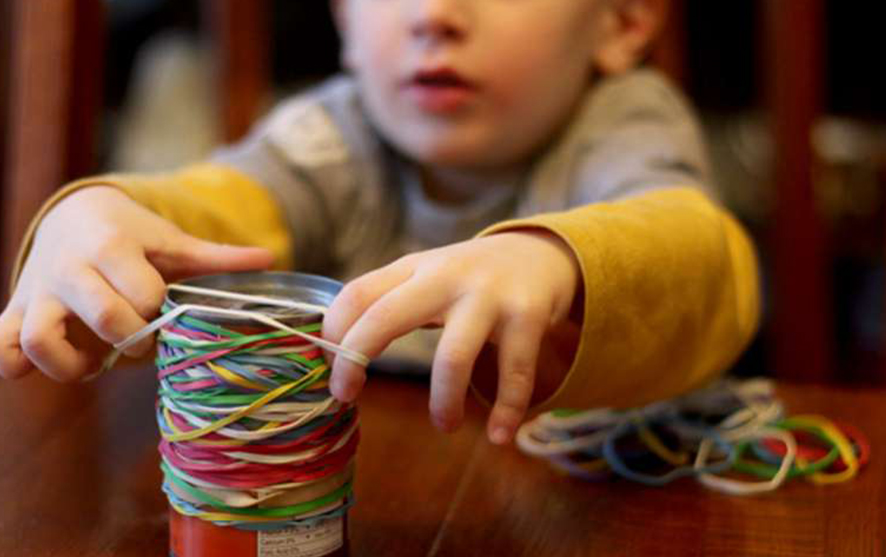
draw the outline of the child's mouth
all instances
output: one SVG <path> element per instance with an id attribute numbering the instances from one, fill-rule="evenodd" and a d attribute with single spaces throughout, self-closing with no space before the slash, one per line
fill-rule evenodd
<path id="1" fill-rule="evenodd" d="M 473 97 L 477 91 L 477 86 L 454 70 L 447 68 L 437 68 L 426 70 L 419 70 L 406 84 L 406 91 L 408 98 L 421 109 L 428 112 L 442 114 L 455 112 L 464 107 Z"/>

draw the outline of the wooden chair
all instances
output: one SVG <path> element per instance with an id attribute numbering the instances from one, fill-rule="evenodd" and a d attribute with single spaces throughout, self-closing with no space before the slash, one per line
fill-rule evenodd
<path id="1" fill-rule="evenodd" d="M 765 12 L 766 94 L 774 129 L 775 151 L 775 186 L 777 197 L 771 237 L 773 274 L 774 368 L 782 379 L 822 382 L 838 379 L 835 371 L 832 292 L 827 270 L 827 238 L 815 203 L 812 178 L 813 158 L 810 139 L 813 122 L 821 114 L 823 93 L 823 34 L 824 6 L 822 0 L 810 0 L 802 2 L 765 2 Z"/>
<path id="2" fill-rule="evenodd" d="M 802 2 L 769 1 L 760 3 L 762 8 L 760 61 L 764 103 L 769 112 L 774 132 L 775 160 L 774 188 L 777 199 L 770 237 L 765 239 L 772 255 L 772 314 L 770 366 L 779 378 L 794 381 L 826 382 L 838 379 L 835 369 L 831 287 L 826 266 L 829 262 L 827 237 L 815 204 L 811 171 L 813 162 L 810 140 L 812 124 L 822 112 L 824 8 L 822 0 L 809 0 Z M 653 61 L 677 82 L 685 85 L 688 81 L 685 15 L 690 3 L 685 0 L 672 0 L 670 17 L 652 57 Z"/>
<path id="3" fill-rule="evenodd" d="M 0 49 L 8 63 L 8 80 L 0 80 L 0 98 L 6 99 L 8 120 L 0 130 L 3 139 L 4 157 L 0 202 L 4 215 L 0 236 L 0 266 L 1 300 L 5 303 L 10 266 L 28 223 L 43 201 L 65 182 L 96 171 L 95 145 L 101 107 L 105 27 L 105 10 L 103 0 L 12 0 L 0 3 L 10 32 L 0 36 L 10 38 Z M 266 31 L 268 2 L 264 0 L 203 0 L 204 27 L 214 41 L 224 139 L 232 141 L 244 133 L 255 116 L 269 84 Z"/>
<path id="4" fill-rule="evenodd" d="M 0 232 L 4 300 L 10 265 L 27 224 L 43 200 L 68 178 L 90 171 L 101 87 L 100 56 L 103 46 L 103 12 L 100 0 L 16 0 L 7 2 L 9 33 L 3 34 L 11 40 L 4 49 L 9 53 L 4 167 L 2 196 L 3 222 Z"/>

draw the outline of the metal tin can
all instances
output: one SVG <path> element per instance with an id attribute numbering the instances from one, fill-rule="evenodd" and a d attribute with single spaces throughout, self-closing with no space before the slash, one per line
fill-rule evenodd
<path id="1" fill-rule="evenodd" d="M 245 272 L 204 276 L 185 280 L 178 283 L 183 285 L 301 302 L 324 306 L 329 306 L 342 287 L 341 283 L 329 278 L 311 274 L 288 272 Z M 167 292 L 166 301 L 173 308 L 181 304 L 191 304 L 208 305 L 230 309 L 246 309 L 263 313 L 287 325 L 296 326 L 311 322 L 319 318 L 319 314 L 268 305 L 246 305 L 242 302 L 222 299 L 186 292 L 171 290 Z M 253 325 L 248 319 L 220 317 L 216 315 L 205 315 L 195 312 L 193 316 L 214 322 L 221 325 L 242 326 Z"/>
<path id="2" fill-rule="evenodd" d="M 221 526 L 193 517 L 182 515 L 170 506 L 170 556 L 175 557 L 213 557 L 222 555 L 233 557 L 286 557 L 290 555 L 304 557 L 346 557 L 348 553 L 348 513 L 308 526 L 287 527 L 280 530 L 246 530 Z M 290 300 L 327 307 L 342 288 L 341 283 L 325 277 L 301 273 L 283 272 L 248 272 L 206 276 L 180 281 L 181 285 L 280 299 Z M 170 289 L 167 293 L 166 303 L 172 308 L 182 304 L 194 304 L 260 312 L 288 326 L 294 327 L 315 322 L 322 318 L 320 313 L 269 305 L 259 305 Z M 213 313 L 194 311 L 191 315 L 205 321 L 244 333 L 263 328 L 247 318 L 219 316 Z"/>

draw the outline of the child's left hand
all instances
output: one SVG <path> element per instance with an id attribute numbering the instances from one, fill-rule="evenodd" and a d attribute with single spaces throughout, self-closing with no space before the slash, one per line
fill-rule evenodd
<path id="1" fill-rule="evenodd" d="M 529 229 L 496 234 L 406 256 L 389 265 L 359 277 L 345 286 L 325 315 L 323 337 L 375 358 L 395 339 L 415 329 L 428 325 L 445 327 L 432 364 L 430 410 L 435 425 L 446 432 L 458 428 L 463 418 L 464 403 L 476 358 L 487 341 L 498 345 L 498 390 L 488 425 L 489 439 L 499 444 L 510 441 L 528 409 L 536 377 L 536 365 L 542 337 L 550 328 L 568 318 L 580 281 L 580 268 L 570 248 L 556 235 L 544 230 Z M 330 389 L 337 399 L 354 401 L 365 381 L 365 369 L 343 357 L 334 359 Z"/>

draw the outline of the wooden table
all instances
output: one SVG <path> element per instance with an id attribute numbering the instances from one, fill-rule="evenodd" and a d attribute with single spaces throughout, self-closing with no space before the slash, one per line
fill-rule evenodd
<path id="1" fill-rule="evenodd" d="M 853 423 L 868 433 L 874 449 L 871 464 L 851 483 L 821 488 L 798 480 L 771 494 L 747 498 L 719 495 L 687 480 L 665 488 L 648 488 L 624 481 L 590 484 L 554 474 L 545 464 L 522 455 L 515 448 L 490 446 L 483 433 L 484 412 L 472 401 L 466 426 L 453 436 L 437 433 L 427 418 L 427 386 L 418 380 L 373 376 L 361 401 L 362 432 L 356 489 L 358 502 L 351 514 L 351 556 L 407 555 L 562 556 L 582 555 L 831 556 L 886 554 L 886 457 L 886 392 L 790 386 L 779 389 L 792 412 L 819 412 Z M 158 556 L 167 554 L 167 510 L 160 486 L 153 407 L 155 382 L 149 369 L 119 369 L 90 385 L 60 385 L 36 376 L 19 382 L 0 383 L 0 498 L 0 556 Z"/>

